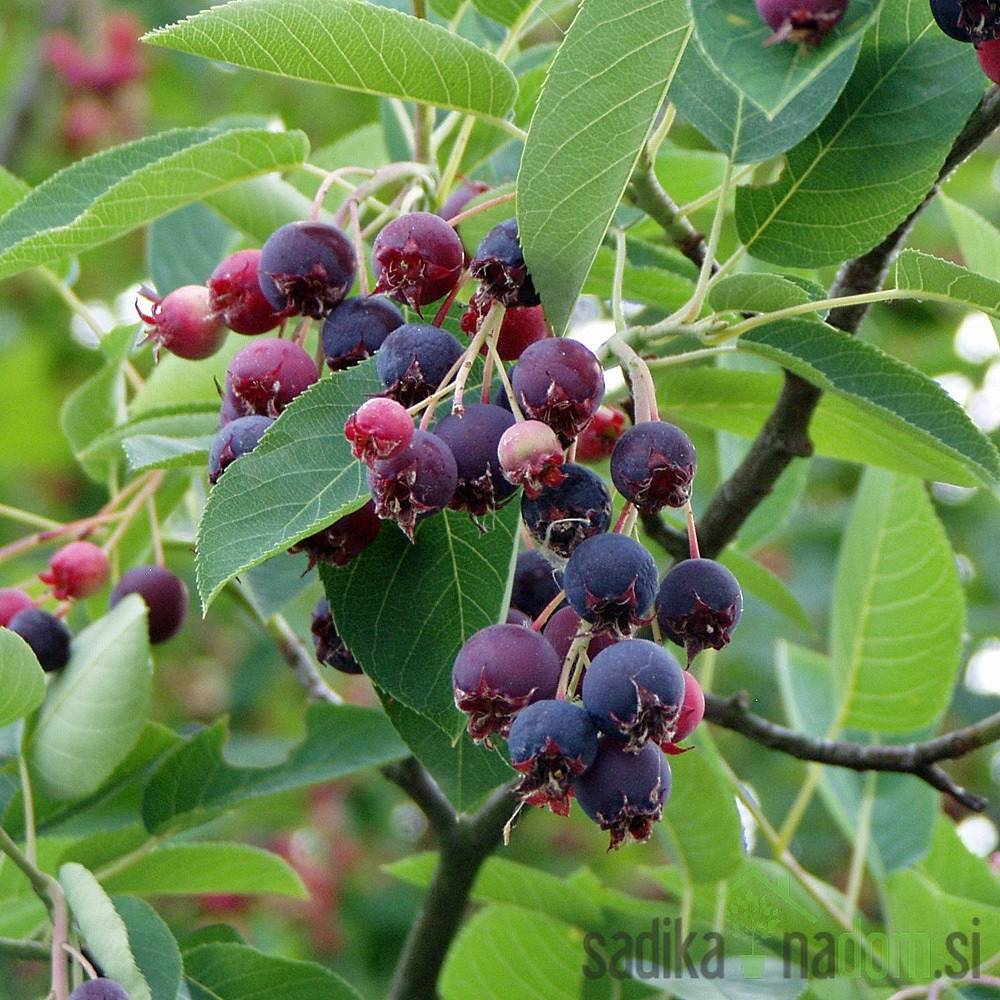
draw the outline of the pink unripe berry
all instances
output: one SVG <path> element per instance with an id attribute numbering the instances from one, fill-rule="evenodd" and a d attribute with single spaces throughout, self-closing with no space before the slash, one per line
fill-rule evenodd
<path id="1" fill-rule="evenodd" d="M 257 249 L 244 249 L 229 255 L 216 267 L 206 283 L 209 290 L 211 304 L 226 327 L 241 335 L 254 336 L 272 330 L 287 318 L 289 313 L 274 309 L 261 290 L 258 274 L 261 251 Z"/>
<path id="2" fill-rule="evenodd" d="M 35 603 L 27 593 L 17 588 L 0 588 L 0 627 L 7 627 L 12 619 L 20 612 L 34 607 Z"/>
<path id="3" fill-rule="evenodd" d="M 60 600 L 90 597 L 101 590 L 108 579 L 110 568 L 109 557 L 103 549 L 89 541 L 73 541 L 57 551 L 50 560 L 49 569 L 38 576 L 43 582 L 52 586 L 55 598 Z"/>
<path id="4" fill-rule="evenodd" d="M 504 476 L 511 483 L 524 486 L 526 495 L 532 498 L 537 497 L 545 486 L 558 486 L 566 477 L 560 467 L 564 458 L 562 449 L 556 433 L 546 424 L 537 420 L 528 420 L 516 423 L 505 431 L 498 444 L 497 453 Z"/>
<path id="5" fill-rule="evenodd" d="M 227 331 L 220 318 L 211 305 L 208 289 L 200 284 L 180 287 L 162 297 L 144 287 L 141 293 L 153 303 L 151 310 L 147 313 L 136 307 L 141 319 L 152 327 L 145 339 L 155 342 L 157 350 L 162 347 L 179 357 L 190 360 L 200 360 L 215 354 L 225 341 Z"/>
<path id="6" fill-rule="evenodd" d="M 976 49 L 976 54 L 981 68 L 985 75 L 994 83 L 1000 82 L 1000 38 L 982 42 Z"/>
<path id="7" fill-rule="evenodd" d="M 404 406 L 395 400 L 385 397 L 376 397 L 366 401 L 347 420 L 344 430 L 345 437 L 351 442 L 353 456 L 371 465 L 375 460 L 392 458 L 400 454 L 412 441 L 414 430 L 413 421 Z"/>
<path id="8" fill-rule="evenodd" d="M 661 744 L 662 748 L 667 754 L 678 754 L 689 748 L 681 748 L 676 745 L 691 734 L 702 721 L 705 711 L 705 695 L 698 681 L 691 673 L 686 671 L 684 675 L 685 681 L 685 689 L 683 703 L 676 723 L 672 740 Z"/>

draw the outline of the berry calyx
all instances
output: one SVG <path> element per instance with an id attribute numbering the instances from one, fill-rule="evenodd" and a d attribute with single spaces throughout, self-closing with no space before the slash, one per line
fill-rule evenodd
<path id="1" fill-rule="evenodd" d="M 290 315 L 285 311 L 275 309 L 263 294 L 258 278 L 261 254 L 261 249 L 244 249 L 233 253 L 219 263 L 206 282 L 211 307 L 227 328 L 241 335 L 253 336 L 265 333 L 279 326 Z"/>
<path id="2" fill-rule="evenodd" d="M 344 433 L 351 446 L 353 456 L 371 465 L 375 460 L 392 458 L 401 453 L 412 441 L 414 430 L 413 420 L 404 406 L 395 400 L 385 397 L 376 397 L 366 401 L 345 422 Z"/>
<path id="3" fill-rule="evenodd" d="M 374 502 L 368 501 L 360 507 L 338 519 L 328 526 L 292 545 L 288 551 L 293 554 L 303 552 L 308 554 L 308 569 L 312 568 L 319 563 L 340 566 L 346 565 L 357 555 L 373 543 L 380 531 L 382 522 L 375 512 Z"/>
<path id="4" fill-rule="evenodd" d="M 32 607 L 21 611 L 14 615 L 7 626 L 11 631 L 21 636 L 31 649 L 45 672 L 54 672 L 62 669 L 69 660 L 71 643 L 71 633 L 63 621 L 52 614 L 37 608 Z"/>
<path id="5" fill-rule="evenodd" d="M 425 212 L 412 212 L 390 221 L 380 232 L 373 242 L 372 265 L 376 281 L 375 292 L 387 294 L 419 311 L 422 306 L 440 299 L 454 290 L 461 276 L 465 254 L 460 238 L 454 229 L 440 216 Z"/>
<path id="6" fill-rule="evenodd" d="M 0 627 L 7 627 L 15 615 L 24 610 L 35 607 L 35 602 L 27 593 L 17 588 L 0 588 Z"/>
<path id="7" fill-rule="evenodd" d="M 375 354 L 389 334 L 405 322 L 404 316 L 397 307 L 385 298 L 373 296 L 356 296 L 345 300 L 331 311 L 324 322 L 321 333 L 321 344 L 327 366 L 334 371 L 347 369 Z"/>
<path id="8" fill-rule="evenodd" d="M 995 0 L 930 0 L 930 9 L 936 23 L 941 30 L 950 37 L 961 42 L 971 42 L 978 46 L 984 42 L 996 39 L 1000 33 L 1000 4 Z"/>
<path id="9" fill-rule="evenodd" d="M 548 425 L 536 420 L 527 420 L 511 424 L 502 435 L 497 445 L 497 455 L 503 475 L 511 484 L 523 486 L 526 497 L 535 498 L 546 487 L 557 487 L 566 477 L 561 467 L 564 460 L 563 450 L 555 433 Z"/>
<path id="10" fill-rule="evenodd" d="M 362 669 L 347 646 L 337 632 L 327 598 L 323 597 L 319 599 L 313 610 L 310 630 L 313 640 L 316 657 L 319 662 L 347 674 L 362 674 Z"/>
<path id="11" fill-rule="evenodd" d="M 613 516 L 611 495 L 602 478 L 590 469 L 575 463 L 566 463 L 561 468 L 564 480 L 553 486 L 544 486 L 534 497 L 526 493 L 521 502 L 522 519 L 532 539 L 543 548 L 547 556 L 559 563 L 564 562 L 584 540 L 608 531 Z"/>
<path id="12" fill-rule="evenodd" d="M 316 366 L 309 354 L 294 341 L 276 338 L 264 338 L 248 344 L 237 353 L 230 362 L 225 375 L 225 394 L 232 402 L 234 409 L 244 416 L 257 415 L 276 418 L 290 402 L 319 378 Z"/>
<path id="13" fill-rule="evenodd" d="M 169 639 L 177 633 L 186 619 L 189 599 L 187 586 L 174 574 L 165 568 L 157 565 L 135 567 L 125 572 L 111 591 L 108 607 L 113 607 L 129 594 L 138 593 L 148 607 L 148 624 L 149 640 L 151 644 L 159 644 Z"/>
<path id="14" fill-rule="evenodd" d="M 234 418 L 218 431 L 209 449 L 208 468 L 208 479 L 210 484 L 214 485 L 232 462 L 237 458 L 252 451 L 258 444 L 266 430 L 275 421 L 271 417 L 253 415 Z"/>
<path id="15" fill-rule="evenodd" d="M 162 298 L 149 288 L 143 287 L 141 292 L 153 305 L 147 313 L 135 305 L 141 319 L 151 327 L 146 336 L 146 342 L 153 342 L 157 352 L 162 348 L 179 357 L 189 360 L 199 360 L 212 356 L 220 349 L 228 332 L 211 304 L 208 289 L 200 284 L 179 287 Z"/>
<path id="16" fill-rule="evenodd" d="M 493 301 L 498 301 L 507 306 L 536 306 L 541 302 L 527 269 L 519 240 L 517 220 L 512 217 L 496 225 L 482 240 L 470 265 L 470 275 L 478 281 L 480 286 L 475 296 L 476 309 L 484 314 Z"/>
<path id="17" fill-rule="evenodd" d="M 597 462 L 609 457 L 612 453 L 616 443 L 625 431 L 626 414 L 616 406 L 602 404 L 595 412 L 591 421 L 578 436 L 576 440 L 576 461 Z"/>
<path id="18" fill-rule="evenodd" d="M 662 421 L 649 421 L 639 423 L 625 431 L 615 445 L 611 456 L 610 467 L 612 479 L 619 492 L 643 514 L 655 514 L 666 506 L 674 508 L 682 507 L 690 498 L 697 463 L 695 449 L 687 435 L 675 425 Z"/>
<path id="19" fill-rule="evenodd" d="M 408 323 L 397 328 L 388 335 L 376 355 L 376 371 L 385 389 L 385 394 L 407 407 L 412 406 L 426 398 L 439 387 L 448 373 L 463 355 L 464 350 L 458 340 L 452 334 L 431 325 L 422 323 Z"/>
<path id="20" fill-rule="evenodd" d="M 40 580 L 53 587 L 53 596 L 58 600 L 88 598 L 100 591 L 107 581 L 110 570 L 110 562 L 107 554 L 102 548 L 88 541 L 74 541 L 59 549 L 51 558 L 48 570 L 38 574 Z"/>
<path id="21" fill-rule="evenodd" d="M 784 41 L 807 46 L 816 46 L 840 20 L 848 7 L 848 0 L 754 0 L 761 19 L 775 32 L 765 44 L 773 44 Z"/>

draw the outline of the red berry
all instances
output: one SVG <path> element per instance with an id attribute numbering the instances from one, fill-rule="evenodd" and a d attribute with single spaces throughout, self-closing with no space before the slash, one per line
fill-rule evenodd
<path id="1" fill-rule="evenodd" d="M 74 541 L 63 547 L 53 555 L 47 571 L 38 574 L 41 581 L 52 586 L 55 598 L 59 600 L 84 598 L 89 597 L 101 590 L 107 581 L 110 569 L 109 557 L 103 549 L 89 541 Z"/>
<path id="2" fill-rule="evenodd" d="M 376 280 L 375 293 L 384 293 L 417 309 L 450 293 L 458 283 L 464 263 L 464 250 L 460 239 L 454 229 L 439 216 L 424 212 L 413 212 L 390 221 L 374 240 L 372 266 Z"/>
<path id="3" fill-rule="evenodd" d="M 366 401 L 347 420 L 344 430 L 345 437 L 351 443 L 353 456 L 370 464 L 376 460 L 392 458 L 401 453 L 412 441 L 414 430 L 413 420 L 403 405 L 393 399 L 385 397 L 376 397 Z"/>
<path id="4" fill-rule="evenodd" d="M 702 721 L 705 711 L 705 695 L 697 679 L 689 672 L 685 672 L 685 690 L 683 703 L 677 720 L 673 737 L 669 742 L 660 743 L 663 750 L 669 754 L 678 754 L 689 748 L 682 748 L 676 745 L 691 734 Z"/>
<path id="5" fill-rule="evenodd" d="M 211 305 L 208 288 L 200 285 L 187 285 L 174 290 L 162 298 L 145 287 L 141 293 L 153 303 L 151 311 L 146 313 L 136 307 L 141 318 L 152 327 L 146 339 L 182 358 L 190 360 L 200 360 L 215 354 L 225 341 L 227 331 L 220 318 Z"/>
<path id="6" fill-rule="evenodd" d="M 591 421 L 578 436 L 576 440 L 576 461 L 597 462 L 609 457 L 612 453 L 615 444 L 625 431 L 626 414 L 616 406 L 602 404 L 596 411 Z"/>
<path id="7" fill-rule="evenodd" d="M 35 606 L 34 602 L 28 594 L 18 588 L 0 588 L 0 627 L 6 627 L 19 612 Z"/>
<path id="8" fill-rule="evenodd" d="M 287 316 L 288 312 L 275 310 L 262 293 L 258 278 L 258 274 L 261 251 L 257 249 L 244 249 L 229 255 L 214 269 L 206 284 L 209 290 L 211 307 L 216 311 L 227 328 L 237 333 L 248 336 L 258 335 L 276 328 Z"/>
<path id="9" fill-rule="evenodd" d="M 976 49 L 977 58 L 984 73 L 994 83 L 1000 82 L 1000 38 L 983 41 Z"/>
<path id="10" fill-rule="evenodd" d="M 277 338 L 265 338 L 248 344 L 237 353 L 230 362 L 225 375 L 226 396 L 230 398 L 241 415 L 257 415 L 275 417 L 295 398 L 319 378 L 316 366 L 309 354 L 295 342 Z"/>

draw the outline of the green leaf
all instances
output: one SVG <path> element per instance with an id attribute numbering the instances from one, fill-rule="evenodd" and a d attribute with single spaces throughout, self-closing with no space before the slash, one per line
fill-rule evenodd
<path id="1" fill-rule="evenodd" d="M 739 550 L 729 547 L 717 559 L 737 577 L 743 591 L 751 594 L 764 602 L 807 632 L 814 632 L 813 627 L 804 609 L 783 581 L 770 570 Z"/>
<path id="2" fill-rule="evenodd" d="M 527 0 L 472 0 L 475 8 L 490 19 L 506 26 L 512 25 L 517 19 L 528 4 Z"/>
<path id="3" fill-rule="evenodd" d="M 431 721 L 457 740 L 467 720 L 455 707 L 451 671 L 457 651 L 473 632 L 502 620 L 508 597 L 520 512 L 516 503 L 511 503 L 489 520 L 489 531 L 482 533 L 469 515 L 446 510 L 423 521 L 417 527 L 414 545 L 393 525 L 382 531 L 376 541 L 344 568 L 321 566 L 320 575 L 326 588 L 337 629 L 365 671 L 382 691 Z"/>
<path id="4" fill-rule="evenodd" d="M 130 1000 L 153 1000 L 150 986 L 140 970 L 131 949 L 127 925 L 92 873 L 77 863 L 68 863 L 59 868 L 59 880 L 63 888 L 73 918 L 94 958 L 100 966 L 105 976 L 118 982 L 128 993 Z"/>
<path id="5" fill-rule="evenodd" d="M 746 273 L 726 276 L 711 288 L 709 303 L 716 312 L 752 312 L 767 313 L 806 304 L 814 299 L 807 289 L 794 279 L 781 275 L 769 273 Z"/>
<path id="6" fill-rule="evenodd" d="M 649 304 L 671 311 L 679 308 L 689 301 L 695 285 L 690 275 L 682 272 L 688 270 L 671 255 L 662 253 L 666 266 L 651 266 L 627 262 L 624 269 L 622 291 L 624 300 Z M 593 265 L 582 290 L 584 294 L 592 294 L 610 300 L 612 296 L 613 280 L 615 265 L 615 251 L 603 245 L 598 251 Z"/>
<path id="7" fill-rule="evenodd" d="M 208 843 L 189 843 L 161 846 L 153 853 L 138 858 L 106 879 L 103 884 L 107 892 L 130 892 L 144 895 L 165 894 L 235 893 L 253 895 L 271 895 L 305 898 L 308 894 L 298 874 L 278 855 L 250 845 L 212 842 Z"/>
<path id="8" fill-rule="evenodd" d="M 1000 316 L 1000 281 L 984 277 L 957 264 L 908 248 L 899 254 L 893 266 L 887 287 L 921 292 L 920 298 L 967 305 L 996 317 Z"/>
<path id="9" fill-rule="evenodd" d="M 433 23 L 387 8 L 354 0 L 242 0 L 206 10 L 175 24 L 146 34 L 144 41 L 244 67 L 373 94 L 424 102 L 490 119 L 502 119 L 513 105 L 518 87 L 511 71 L 485 50 Z"/>
<path id="10" fill-rule="evenodd" d="M 146 604 L 139 595 L 129 595 L 73 639 L 69 663 L 50 687 L 28 746 L 29 763 L 44 792 L 57 799 L 79 799 L 95 791 L 134 748 L 146 724 L 151 699 L 152 667 L 149 652 Z"/>
<path id="11" fill-rule="evenodd" d="M 890 233 L 923 198 L 935 180 L 950 147 L 984 90 L 978 68 L 966 58 L 967 52 L 936 30 L 927 5 L 917 0 L 883 3 L 876 27 L 867 33 L 855 71 L 835 106 L 816 131 L 787 153 L 785 169 L 778 181 L 766 187 L 741 187 L 736 194 L 736 219 L 740 238 L 752 255 L 781 265 L 808 267 L 839 262 L 866 252 Z"/>
<path id="12" fill-rule="evenodd" d="M 579 935 L 563 922 L 509 906 L 490 906 L 472 918 L 457 937 L 445 963 L 438 985 L 442 1000 L 528 1000 L 578 1000 L 582 969 L 585 957 Z"/>
<path id="13" fill-rule="evenodd" d="M 211 492 L 199 526 L 197 552 L 198 587 L 205 609 L 228 581 L 359 506 L 369 496 L 364 464 L 355 459 L 343 434 L 344 422 L 365 398 L 383 390 L 374 372 L 374 361 L 370 361 L 326 377 L 294 400 L 267 431 L 257 447 L 228 468 Z"/>
<path id="14" fill-rule="evenodd" d="M 131 471 L 136 472 L 157 468 L 194 467 L 204 467 L 207 463 L 207 458 L 214 436 L 210 435 L 184 439 L 154 435 L 138 435 L 125 438 L 122 442 L 122 447 Z"/>
<path id="15" fill-rule="evenodd" d="M 150 440 L 178 441 L 178 449 L 189 442 L 213 436 L 218 427 L 218 400 L 209 403 L 185 402 L 166 407 L 145 410 L 125 422 L 116 425 L 91 438 L 78 452 L 78 458 L 84 462 L 100 458 L 118 458 L 127 447 L 126 442 Z M 165 356 L 161 363 L 167 363 Z"/>
<path id="16" fill-rule="evenodd" d="M 168 755 L 152 775 L 143 796 L 142 815 L 149 832 L 158 833 L 199 825 L 234 806 L 253 799 L 330 780 L 404 757 L 408 753 L 382 711 L 350 705 L 311 704 L 306 715 L 306 736 L 280 764 L 263 767 L 234 767 L 226 761 L 223 750 L 228 732 L 225 720 L 196 735 Z"/>
<path id="17" fill-rule="evenodd" d="M 0 213 L 6 212 L 30 193 L 31 188 L 29 184 L 0 165 Z"/>
<path id="18" fill-rule="evenodd" d="M 319 964 L 270 956 L 240 943 L 212 943 L 191 948 L 184 952 L 184 970 L 193 1000 L 312 1000 L 360 1000 L 359 995 L 342 979 Z"/>
<path id="19" fill-rule="evenodd" d="M 967 266 L 973 271 L 985 275 L 996 273 L 996 263 L 1000 256 L 1000 230 L 994 225 L 974 210 L 942 193 L 938 195 L 938 199 L 945 211 Z"/>
<path id="20" fill-rule="evenodd" d="M 51 263 L 109 241 L 175 209 L 198 200 L 246 178 L 287 168 L 304 161 L 309 149 L 304 133 L 243 129 L 227 131 L 187 128 L 162 133 L 107 150 L 75 163 L 38 185 L 0 220 L 0 278 L 37 265 Z"/>
<path id="21" fill-rule="evenodd" d="M 150 905 L 144 901 L 131 896 L 114 896 L 111 900 L 119 917 L 123 920 L 128 934 L 129 946 L 138 967 L 149 985 L 153 1000 L 176 1000 L 181 984 L 182 962 L 178 945 L 166 924 Z"/>
<path id="22" fill-rule="evenodd" d="M 26 716 L 41 704 L 45 696 L 46 686 L 45 676 L 38 660 L 31 648 L 20 635 L 5 628 L 0 630 L 0 727 L 4 727 Z"/>
<path id="23" fill-rule="evenodd" d="M 864 475 L 837 561 L 831 625 L 831 653 L 843 700 L 839 725 L 885 732 L 903 732 L 929 725 L 939 718 L 949 703 L 959 662 L 964 614 L 963 599 L 952 550 L 921 481 L 877 470 L 868 470 Z"/>
<path id="24" fill-rule="evenodd" d="M 285 607 L 306 589 L 316 585 L 317 574 L 308 567 L 308 557 L 306 553 L 280 553 L 240 575 L 240 586 L 243 593 L 257 610 L 258 615 L 265 621 Z"/>
<path id="25" fill-rule="evenodd" d="M 907 432 L 907 437 L 957 459 L 979 480 L 989 485 L 1000 479 L 1000 457 L 994 444 L 979 431 L 959 405 L 932 379 L 875 347 L 818 322 L 806 320 L 786 320 L 762 325 L 740 338 L 739 348 L 772 360 L 823 389 L 852 399 L 859 407 Z"/>
<path id="26" fill-rule="evenodd" d="M 233 236 L 232 230 L 217 214 L 198 201 L 153 221 L 148 230 L 147 243 L 147 269 L 156 290 L 162 296 L 184 285 L 203 284 L 225 255 Z"/>
<path id="27" fill-rule="evenodd" d="M 550 69 L 529 130 L 517 179 L 519 235 L 528 267 L 554 330 L 559 334 L 564 329 L 674 73 L 690 32 L 690 15 L 684 5 L 673 0 L 588 0 L 579 10 Z"/>
<path id="28" fill-rule="evenodd" d="M 697 38 L 715 73 L 722 76 L 769 118 L 775 117 L 800 95 L 823 80 L 827 89 L 839 94 L 846 83 L 857 60 L 863 35 L 871 24 L 881 0 L 853 0 L 841 20 L 828 34 L 821 45 L 811 49 L 794 44 L 766 44 L 773 32 L 743 0 L 698 0 L 691 4 Z"/>
<path id="29" fill-rule="evenodd" d="M 933 837 L 929 851 L 921 864 L 921 870 L 943 890 L 951 895 L 973 900 L 1000 909 L 1000 884 L 989 862 L 970 851 L 961 840 L 951 819 L 940 812 L 936 817 Z"/>

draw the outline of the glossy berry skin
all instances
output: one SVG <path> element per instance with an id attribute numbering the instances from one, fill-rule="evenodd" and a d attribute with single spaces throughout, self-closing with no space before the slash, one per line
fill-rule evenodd
<path id="1" fill-rule="evenodd" d="M 657 574 L 655 561 L 646 549 L 633 538 L 619 534 L 597 534 L 579 544 L 570 557 L 564 573 L 564 584 L 568 602 L 582 619 L 591 623 L 596 631 L 626 636 L 633 627 L 647 621 L 656 595 Z"/>
<path id="2" fill-rule="evenodd" d="M 468 726 L 472 739 L 492 745 L 492 734 L 506 737 L 516 714 L 531 702 L 555 697 L 562 665 L 550 644 L 538 633 L 519 625 L 500 624 L 486 627 L 473 634 L 460 650 L 453 664 L 452 678 L 456 704 L 459 709 L 469 715 Z"/>
<path id="3" fill-rule="evenodd" d="M 625 743 L 606 738 L 601 740 L 595 762 L 575 781 L 574 790 L 578 802 L 585 813 L 610 835 L 609 849 L 616 849 L 630 840 L 642 843 L 651 837 L 653 824 L 661 819 L 663 806 L 670 793 L 672 782 L 670 767 L 665 755 L 656 743 L 648 741 L 638 754 L 630 752 Z"/>
<path id="4" fill-rule="evenodd" d="M 110 562 L 107 554 L 102 548 L 88 541 L 75 541 L 64 546 L 53 555 L 47 571 L 39 574 L 39 580 L 53 587 L 53 596 L 58 600 L 86 598 L 92 596 L 101 590 L 107 581 L 110 570 Z"/>
<path id="5" fill-rule="evenodd" d="M 510 604 L 514 607 L 528 615 L 532 620 L 536 619 L 561 591 L 561 574 L 557 575 L 549 561 L 536 548 L 519 552 L 516 561 Z"/>
<path id="6" fill-rule="evenodd" d="M 392 458 L 401 453 L 411 442 L 414 430 L 413 420 L 404 407 L 395 400 L 384 397 L 376 397 L 366 401 L 350 416 L 345 424 L 344 433 L 351 446 L 353 456 L 370 464 L 376 460 Z"/>
<path id="7" fill-rule="evenodd" d="M 542 634 L 552 645 L 560 659 L 565 659 L 573 642 L 580 633 L 581 618 L 571 607 L 566 606 L 555 611 L 543 628 Z M 592 634 L 585 651 L 590 661 L 600 652 L 621 640 L 617 636 L 606 634 Z"/>
<path id="8" fill-rule="evenodd" d="M 355 280 L 357 265 L 353 246 L 347 235 L 336 226 L 320 222 L 298 221 L 279 227 L 263 244 L 258 269 L 258 281 L 263 294 L 274 310 L 321 319 L 344 299 Z"/>
<path id="9" fill-rule="evenodd" d="M 665 637 L 686 649 L 689 663 L 702 649 L 709 648 L 720 649 L 728 643 L 742 613 L 743 599 L 738 582 L 731 572 L 720 563 L 707 559 L 690 559 L 676 564 L 664 577 L 657 594 L 655 603 L 657 620 Z"/>
<path id="10" fill-rule="evenodd" d="M 385 389 L 385 394 L 407 407 L 423 400 L 439 387 L 448 373 L 465 352 L 456 337 L 441 329 L 424 323 L 408 323 L 392 331 L 386 338 L 376 356 L 376 371 Z"/>
<path id="11" fill-rule="evenodd" d="M 35 603 L 27 593 L 17 588 L 0 588 L 0 627 L 7 627 L 14 616 L 21 611 L 34 607 Z"/>
<path id="12" fill-rule="evenodd" d="M 412 212 L 390 221 L 380 232 L 373 242 L 372 262 L 373 272 L 376 279 L 375 292 L 387 294 L 419 311 L 422 306 L 435 301 L 452 292 L 461 277 L 465 256 L 464 249 L 456 231 L 440 216 L 425 212 Z"/>
<path id="13" fill-rule="evenodd" d="M 86 980 L 70 993 L 68 1000 L 129 1000 L 129 996 L 123 987 L 115 981 L 102 977 Z"/>
<path id="14" fill-rule="evenodd" d="M 356 296 L 347 299 L 331 311 L 324 321 L 321 333 L 321 344 L 327 366 L 334 371 L 347 369 L 375 354 L 389 334 L 405 322 L 402 312 L 386 298 L 375 296 Z"/>
<path id="15" fill-rule="evenodd" d="M 10 630 L 20 635 L 33 651 L 43 670 L 49 672 L 61 670 L 69 660 L 72 634 L 62 620 L 48 612 L 33 607 L 21 611 L 14 615 L 7 626 Z"/>
<path id="16" fill-rule="evenodd" d="M 675 425 L 662 421 L 640 422 L 624 432 L 614 447 L 610 463 L 611 477 L 618 491 L 643 514 L 655 514 L 665 506 L 681 508 L 690 498 L 697 464 L 695 448 L 686 434 Z"/>
<path id="17" fill-rule="evenodd" d="M 261 249 L 244 249 L 229 255 L 215 268 L 206 283 L 211 307 L 228 329 L 245 336 L 259 335 L 274 329 L 286 319 L 288 314 L 281 310 L 276 310 L 262 293 L 258 278 Z"/>
<path id="18" fill-rule="evenodd" d="M 354 511 L 341 517 L 325 528 L 301 540 L 289 548 L 290 553 L 304 552 L 308 554 L 310 569 L 320 562 L 336 566 L 344 566 L 373 543 L 380 531 L 382 522 L 375 512 L 375 506 L 371 500 Z"/>
<path id="19" fill-rule="evenodd" d="M 498 443 L 497 453 L 503 475 L 511 484 L 523 486 L 526 497 L 536 498 L 544 487 L 557 487 L 566 477 L 561 467 L 564 460 L 563 450 L 555 433 L 548 425 L 536 420 L 524 420 L 511 425 L 504 433 Z"/>
<path id="20" fill-rule="evenodd" d="M 576 442 L 576 460 L 580 462 L 596 462 L 610 457 L 616 443 L 625 431 L 626 414 L 616 406 L 602 404 L 596 411 L 591 421 L 578 436 Z"/>
<path id="21" fill-rule="evenodd" d="M 458 480 L 454 495 L 449 506 L 456 510 L 466 510 L 471 516 L 480 516 L 497 509 L 509 500 L 517 488 L 503 476 L 497 452 L 498 444 L 504 432 L 514 425 L 514 416 L 503 408 L 490 404 L 477 403 L 465 406 L 461 415 L 453 413 L 442 418 L 434 428 L 434 433 L 446 442 L 456 459 Z"/>
<path id="22" fill-rule="evenodd" d="M 533 343 L 523 352 L 511 374 L 511 382 L 515 397 L 525 416 L 548 424 L 566 445 L 588 424 L 603 398 L 605 387 L 603 371 L 597 358 L 584 344 L 565 338 L 550 338 Z"/>
<path id="23" fill-rule="evenodd" d="M 847 8 L 849 0 L 754 0 L 761 19 L 775 32 L 765 44 L 772 44 L 784 41 L 809 46 L 818 45 L 824 37 L 840 20 Z"/>
<path id="24" fill-rule="evenodd" d="M 981 68 L 986 76 L 994 83 L 1000 82 L 1000 38 L 992 40 L 985 41 L 976 48 L 976 55 Z"/>
<path id="25" fill-rule="evenodd" d="M 399 455 L 389 459 L 375 461 L 368 470 L 368 482 L 378 517 L 395 521 L 413 542 L 416 522 L 447 507 L 453 497 L 458 481 L 458 472 L 455 458 L 447 444 L 434 434 L 417 429 L 410 443 Z"/>
<path id="26" fill-rule="evenodd" d="M 214 485 L 232 462 L 237 458 L 252 451 L 256 446 L 269 426 L 275 421 L 271 417 L 253 415 L 236 418 L 228 423 L 218 431 L 210 447 L 208 462 L 208 477 L 210 484 Z"/>
<path id="27" fill-rule="evenodd" d="M 109 599 L 109 607 L 113 607 L 128 594 L 138 593 L 149 608 L 148 620 L 149 638 L 150 644 L 159 644 L 169 639 L 179 631 L 187 616 L 189 600 L 187 587 L 177 576 L 164 567 L 151 565 L 132 568 L 123 574 L 111 592 Z"/>
<path id="28" fill-rule="evenodd" d="M 507 361 L 516 360 L 530 344 L 552 336 L 542 306 L 510 307 L 506 308 L 500 329 L 496 336 L 496 350 L 501 359 Z M 485 305 L 487 312 L 489 303 L 482 304 L 475 298 L 460 320 L 461 331 L 471 336 L 476 333 L 486 314 L 479 310 Z M 484 343 L 480 353 L 485 355 L 489 351 Z"/>
<path id="29" fill-rule="evenodd" d="M 532 805 L 547 805 L 556 814 L 564 816 L 569 814 L 572 783 L 593 763 L 598 751 L 598 732 L 588 714 L 579 705 L 563 700 L 550 699 L 534 702 L 521 710 L 513 720 L 507 741 L 512 766 L 523 775 L 514 793 L 521 802 Z"/>
<path id="30" fill-rule="evenodd" d="M 317 661 L 346 674 L 361 674 L 363 671 L 351 652 L 337 632 L 327 598 L 323 597 L 319 599 L 313 610 L 310 630 L 312 635 Z"/>
<path id="31" fill-rule="evenodd" d="M 612 497 L 602 478 L 590 469 L 575 463 L 566 463 L 561 468 L 563 480 L 555 486 L 546 486 L 533 497 L 526 494 L 522 497 L 521 508 L 522 519 L 532 539 L 558 560 L 567 560 L 583 541 L 608 530 L 612 519 Z"/>
<path id="32" fill-rule="evenodd" d="M 951 38 L 961 42 L 971 42 L 977 44 L 995 39 L 1000 31 L 1000 10 L 994 0 L 930 0 L 931 13 L 938 27 Z"/>
<path id="33" fill-rule="evenodd" d="M 655 643 L 642 639 L 627 639 L 613 645 L 594 657 L 584 676 L 581 692 L 583 704 L 597 727 L 605 735 L 624 742 L 635 753 L 650 739 L 660 743 L 672 740 L 684 697 L 685 685 L 684 672 L 672 654 Z"/>
<path id="34" fill-rule="evenodd" d="M 510 218 L 496 225 L 482 240 L 470 265 L 470 273 L 479 283 L 480 287 L 475 298 L 479 311 L 485 313 L 491 302 L 498 301 L 507 306 L 523 307 L 538 306 L 540 300 L 527 269 L 519 240 L 516 218 Z"/>
<path id="35" fill-rule="evenodd" d="M 225 375 L 225 393 L 242 416 L 258 415 L 276 418 L 289 402 L 318 380 L 318 373 L 314 362 L 307 352 L 295 342 L 277 338 L 264 338 L 248 344 L 237 353 L 230 362 Z"/>
<path id="36" fill-rule="evenodd" d="M 682 740 L 688 737 L 697 727 L 703 719 L 706 706 L 704 691 L 694 675 L 689 672 L 685 672 L 685 688 L 683 704 L 675 726 L 675 730 L 672 739 L 667 742 L 661 742 L 661 747 L 667 754 L 679 754 L 690 748 L 683 748 L 676 745 Z"/>
<path id="37" fill-rule="evenodd" d="M 151 300 L 153 307 L 146 313 L 136 307 L 141 319 L 152 327 L 145 340 L 155 343 L 157 351 L 162 348 L 179 357 L 189 360 L 199 360 L 212 356 L 220 349 L 227 335 L 227 331 L 220 318 L 211 306 L 208 288 L 200 285 L 181 286 L 161 298 L 147 288 L 142 289 L 143 296 Z"/>

